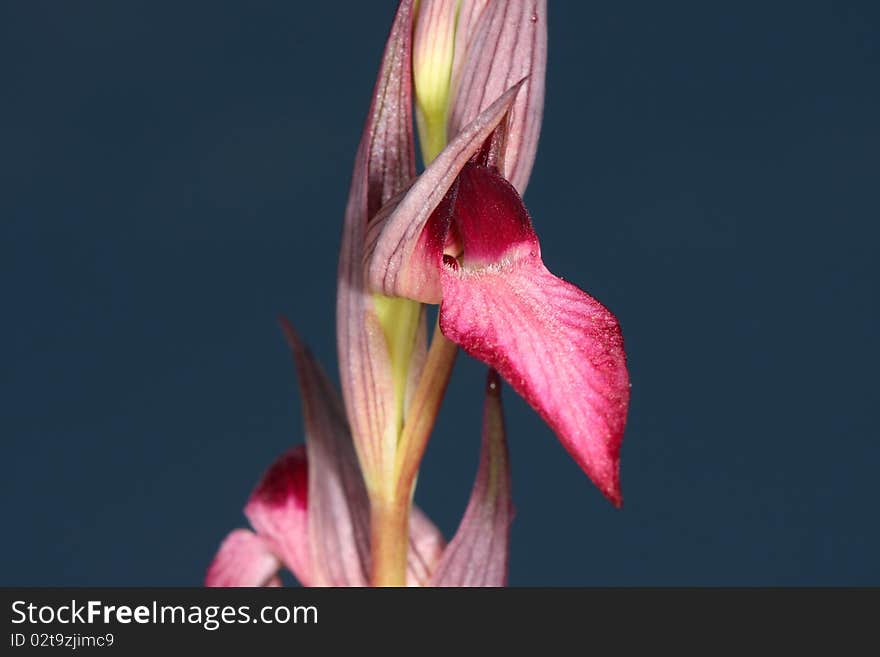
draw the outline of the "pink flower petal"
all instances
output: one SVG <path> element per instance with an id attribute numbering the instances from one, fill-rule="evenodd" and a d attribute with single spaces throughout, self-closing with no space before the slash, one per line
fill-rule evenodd
<path id="1" fill-rule="evenodd" d="M 408 586 L 426 586 L 440 559 L 446 546 L 446 542 L 442 534 L 430 519 L 417 507 L 413 505 L 410 516 L 410 544 L 408 555 L 407 582 Z"/>
<path id="2" fill-rule="evenodd" d="M 363 269 L 365 239 L 368 222 L 387 201 L 407 186 L 415 175 L 415 160 L 412 114 L 411 68 L 413 0 L 403 0 L 399 6 L 387 42 L 367 119 L 356 156 L 343 229 L 338 272 L 337 317 L 338 351 L 343 398 L 360 459 L 371 472 L 380 470 L 384 453 L 380 441 L 394 413 L 394 392 L 387 344 L 373 304 L 373 293 L 366 287 Z M 417 339 L 411 361 L 413 370 L 423 362 L 424 339 Z"/>
<path id="3" fill-rule="evenodd" d="M 451 74 L 450 89 L 454 91 L 459 87 L 461 75 L 467 61 L 474 34 L 479 24 L 479 20 L 490 0 L 461 0 L 458 4 L 458 18 L 455 37 L 455 48 L 452 73 Z"/>
<path id="4" fill-rule="evenodd" d="M 616 505 L 622 504 L 619 483 L 619 455 L 629 399 L 629 384 L 621 333 L 617 320 L 603 305 L 573 285 L 553 276 L 544 266 L 527 211 L 512 186 L 497 173 L 485 167 L 467 165 L 460 175 L 454 220 L 463 245 L 462 263 L 451 262 L 442 267 L 443 302 L 439 313 L 442 332 L 472 355 L 496 369 L 556 432 L 562 443 L 605 495 Z"/>
<path id="5" fill-rule="evenodd" d="M 311 547 L 310 585 L 349 586 L 366 586 L 369 570 L 369 502 L 342 404 L 335 389 L 289 323 L 282 318 L 281 323 L 294 357 L 300 385 L 306 434 L 306 447 L 308 458 L 308 535 Z"/>
<path id="6" fill-rule="evenodd" d="M 309 542 L 307 514 L 309 477 L 305 446 L 299 446 L 285 452 L 265 473 L 248 500 L 244 512 L 259 537 L 305 587 L 311 585 L 313 580 L 312 563 Z"/>
<path id="7" fill-rule="evenodd" d="M 519 0 L 508 2 L 491 2 L 485 10 L 475 7 L 479 14 L 476 24 L 471 27 L 472 13 L 463 14 L 467 42 L 466 61 L 454 67 L 452 92 L 453 98 L 448 133 L 454 135 L 494 102 L 511 85 L 526 78 L 526 82 L 510 112 L 510 124 L 502 173 L 520 193 L 524 192 L 535 159 L 543 111 L 547 39 L 547 19 L 546 0 Z"/>
<path id="8" fill-rule="evenodd" d="M 500 381 L 496 373 L 489 371 L 484 414 L 481 456 L 479 469 L 470 500 L 457 533 L 445 551 L 431 581 L 433 586 L 503 586 L 507 583 L 510 529 L 513 516 L 513 507 L 510 497 L 510 474 L 500 394 Z"/>
<path id="9" fill-rule="evenodd" d="M 209 587 L 257 587 L 271 585 L 278 582 L 276 574 L 281 566 L 280 562 L 263 539 L 246 529 L 235 529 L 225 538 L 220 547 L 206 574 L 205 585 Z"/>

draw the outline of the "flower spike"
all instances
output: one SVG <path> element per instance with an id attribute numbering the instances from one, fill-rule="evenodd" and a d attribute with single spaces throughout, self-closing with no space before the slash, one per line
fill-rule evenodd
<path id="1" fill-rule="evenodd" d="M 287 451 L 265 472 L 244 510 L 253 530 L 236 529 L 224 539 L 206 575 L 209 586 L 280 586 L 279 569 L 286 566 L 306 586 L 503 586 L 507 581 L 512 508 L 509 464 L 500 396 L 502 378 L 533 407 L 600 490 L 616 507 L 621 505 L 619 456 L 629 402 L 630 386 L 621 331 L 615 315 L 581 289 L 553 275 L 544 265 L 539 241 L 522 199 L 535 159 L 543 108 L 547 46 L 547 0 L 399 0 L 354 162 L 342 234 L 337 275 L 336 321 L 341 397 L 289 323 L 280 320 L 295 361 L 300 386 L 307 444 Z M 449 545 L 429 518 L 412 504 L 418 472 L 459 348 L 488 365 L 480 463 L 470 499 L 456 535 Z M 434 334 L 428 347 L 425 304 L 439 304 Z M 425 170 L 416 176 L 414 117 Z"/>

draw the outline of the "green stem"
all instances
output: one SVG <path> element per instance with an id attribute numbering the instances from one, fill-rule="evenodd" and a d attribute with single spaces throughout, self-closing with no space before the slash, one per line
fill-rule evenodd
<path id="1" fill-rule="evenodd" d="M 394 483 L 390 496 L 377 492 L 371 496 L 371 541 L 372 563 L 371 582 L 373 586 L 405 586 L 407 558 L 409 542 L 409 519 L 415 478 L 449 380 L 457 351 L 457 346 L 443 335 L 437 326 L 415 394 L 407 410 L 407 417 L 399 439 Z"/>
<path id="2" fill-rule="evenodd" d="M 372 563 L 371 584 L 376 587 L 397 587 L 406 585 L 406 572 L 409 530 L 408 526 L 410 506 L 409 501 L 397 500 L 374 500 L 371 504 L 371 543 Z"/>
<path id="3" fill-rule="evenodd" d="M 457 346 L 442 334 L 437 324 L 425 365 L 415 393 L 407 411 L 407 418 L 398 444 L 397 459 L 397 481 L 396 490 L 405 492 L 406 496 L 411 496 L 416 476 L 450 378 L 457 352 Z"/>

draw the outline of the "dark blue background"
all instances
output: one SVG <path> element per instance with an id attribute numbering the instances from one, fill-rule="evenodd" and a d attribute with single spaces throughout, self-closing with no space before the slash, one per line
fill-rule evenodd
<path id="1" fill-rule="evenodd" d="M 836 2 L 551 3 L 547 105 L 539 155 L 527 197 L 549 267 L 605 302 L 623 322 L 634 394 L 623 451 L 624 510 L 606 503 L 537 417 L 509 390 L 506 395 L 516 505 L 511 584 L 880 584 L 878 498 L 876 247 L 880 214 L 880 4 Z M 334 300 L 338 241 L 351 164 L 394 2 L 39 2 L 4 3 L 0 13 L 0 196 L 3 366 L 0 372 L 3 460 L 0 583 L 8 585 L 198 585 L 221 537 L 244 522 L 240 509 L 263 468 L 303 434 L 295 375 L 274 317 L 286 313 L 335 377 Z M 484 367 L 461 357 L 422 472 L 417 498 L 449 536 L 456 527 L 476 469 Z"/>

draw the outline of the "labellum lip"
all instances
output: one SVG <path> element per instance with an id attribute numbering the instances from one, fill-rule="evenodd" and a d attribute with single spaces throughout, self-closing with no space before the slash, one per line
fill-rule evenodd
<path id="1" fill-rule="evenodd" d="M 619 484 L 619 455 L 629 399 L 629 383 L 622 337 L 617 320 L 604 306 L 578 288 L 552 275 L 541 262 L 540 247 L 528 214 L 515 189 L 495 170 L 471 163 L 464 167 L 458 180 L 451 224 L 457 226 L 463 249 L 460 268 L 441 267 L 442 301 L 439 316 L 440 327 L 446 337 L 460 345 L 466 352 L 496 369 L 555 431 L 562 443 L 605 495 L 618 507 L 622 502 Z"/>
<path id="2" fill-rule="evenodd" d="M 309 476 L 305 446 L 299 446 L 284 453 L 269 467 L 252 493 L 244 510 L 245 514 L 260 538 L 270 547 L 272 552 L 291 570 L 304 585 L 313 585 L 313 573 L 307 514 L 309 486 Z"/>
<path id="3" fill-rule="evenodd" d="M 222 543 L 206 574 L 205 583 L 206 587 L 239 587 L 280 586 L 280 580 L 276 577 L 281 564 L 263 538 L 246 529 L 236 529 L 229 533 Z"/>

